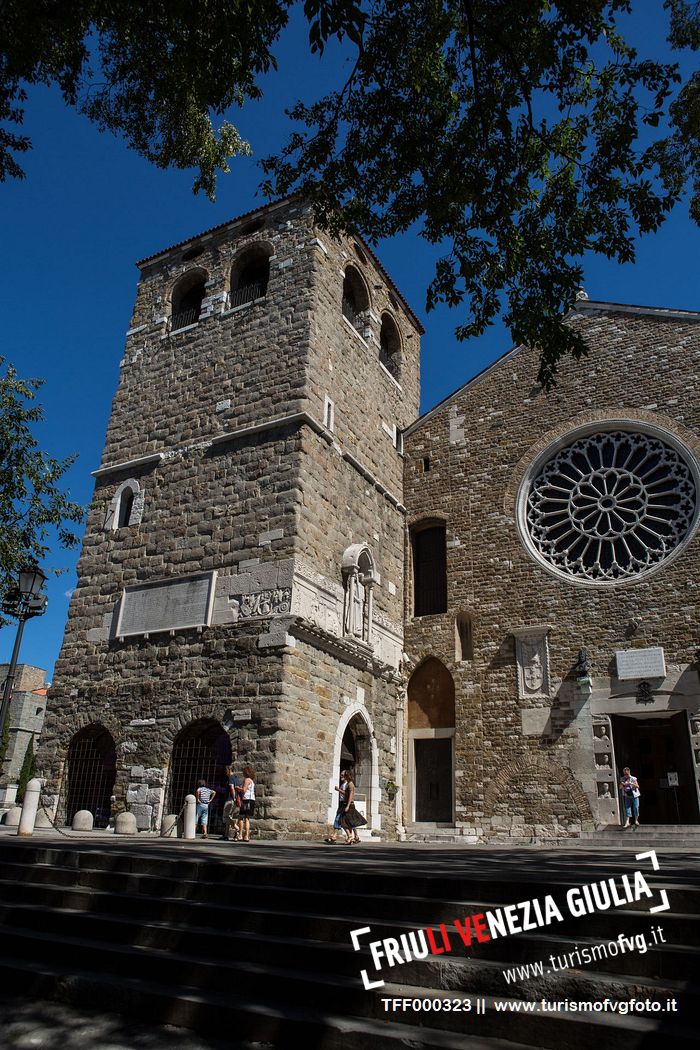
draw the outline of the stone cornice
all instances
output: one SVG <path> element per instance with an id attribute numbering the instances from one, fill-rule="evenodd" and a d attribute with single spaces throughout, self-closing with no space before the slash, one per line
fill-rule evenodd
<path id="1" fill-rule="evenodd" d="M 150 465 L 189 451 L 202 450 L 282 427 L 306 425 L 329 445 L 333 445 L 333 439 L 327 427 L 307 411 L 302 410 L 234 429 L 186 447 L 173 447 L 156 453 L 115 464 L 109 464 L 92 472 L 92 476 L 99 478 L 110 474 L 140 466 Z M 375 475 L 349 452 L 341 450 L 342 458 L 348 463 L 401 513 L 405 514 L 406 510 L 397 497 L 378 480 Z"/>
<path id="2" fill-rule="evenodd" d="M 364 670 L 368 670 L 377 675 L 384 674 L 396 675 L 395 670 L 390 665 L 376 659 L 371 649 L 362 643 L 354 642 L 339 638 L 304 620 L 298 620 L 289 626 L 289 633 L 295 637 L 335 657 L 343 662 Z"/>

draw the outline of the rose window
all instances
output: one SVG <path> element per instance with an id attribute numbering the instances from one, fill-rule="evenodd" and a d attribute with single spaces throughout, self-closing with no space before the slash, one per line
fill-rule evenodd
<path id="1" fill-rule="evenodd" d="M 696 487 L 691 469 L 677 449 L 651 434 L 620 432 L 590 434 L 559 450 L 536 474 L 527 497 L 526 520 L 530 541 L 543 559 L 563 573 L 591 582 L 615 581 L 637 576 L 660 563 L 689 536 L 695 519 Z"/>

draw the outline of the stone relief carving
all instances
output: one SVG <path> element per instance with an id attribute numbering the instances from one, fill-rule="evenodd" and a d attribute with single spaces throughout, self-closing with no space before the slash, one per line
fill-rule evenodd
<path id="1" fill-rule="evenodd" d="M 264 590 L 256 594 L 242 595 L 237 597 L 239 604 L 239 614 L 241 618 L 247 618 L 289 613 L 291 606 L 291 588 L 277 588 L 269 590 Z"/>
<path id="2" fill-rule="evenodd" d="M 515 642 L 518 695 L 520 699 L 549 698 L 551 694 L 549 670 L 548 634 L 549 626 L 543 625 L 514 631 Z"/>

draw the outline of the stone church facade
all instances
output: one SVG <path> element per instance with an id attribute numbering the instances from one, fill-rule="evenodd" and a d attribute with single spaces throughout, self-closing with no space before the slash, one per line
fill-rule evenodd
<path id="1" fill-rule="evenodd" d="M 697 534 L 700 428 L 696 381 L 700 366 L 700 314 L 593 302 L 581 296 L 568 320 L 583 334 L 590 355 L 582 361 L 563 361 L 555 392 L 546 395 L 536 383 L 537 353 L 517 347 L 413 424 L 406 433 L 405 499 L 410 537 L 405 649 L 413 663 L 408 689 L 408 817 L 443 821 L 471 840 L 569 835 L 620 821 L 619 775 L 627 764 L 641 780 L 643 824 L 697 823 L 700 751 L 700 682 L 698 676 L 698 588 L 700 584 L 700 538 Z M 425 798 L 426 780 L 435 799 Z"/>
<path id="2" fill-rule="evenodd" d="M 520 347 L 419 419 L 420 324 L 376 258 L 359 239 L 331 240 L 316 229 L 310 207 L 294 197 L 258 210 L 144 260 L 108 431 L 38 758 L 47 800 L 61 823 L 88 807 L 100 827 L 128 808 L 142 831 L 157 831 L 165 814 L 178 812 L 200 775 L 224 793 L 224 765 L 253 765 L 258 775 L 258 834 L 268 837 L 316 837 L 333 815 L 338 770 L 351 764 L 370 833 L 388 840 L 439 832 L 468 841 L 570 834 L 619 820 L 616 780 L 621 764 L 636 765 L 658 822 L 675 822 L 671 798 L 684 823 L 697 822 L 700 692 L 696 667 L 697 496 L 700 420 L 692 390 L 700 344 L 698 315 L 580 301 L 569 322 L 580 326 L 592 353 L 584 364 L 565 363 L 556 393 L 545 396 L 535 384 L 536 354 Z M 681 786 L 668 788 L 672 762 Z"/>

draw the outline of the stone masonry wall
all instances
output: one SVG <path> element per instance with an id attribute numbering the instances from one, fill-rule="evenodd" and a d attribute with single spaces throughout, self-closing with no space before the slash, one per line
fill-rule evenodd
<path id="1" fill-rule="evenodd" d="M 146 260 L 87 525 L 67 627 L 51 693 L 46 735 L 38 758 L 52 803 L 58 803 L 68 742 L 80 728 L 98 722 L 112 734 L 117 750 L 116 812 L 128 806 L 142 830 L 159 826 L 172 743 L 182 728 L 199 719 L 218 720 L 230 736 L 236 765 L 251 761 L 260 779 L 259 831 L 265 834 L 307 834 L 325 823 L 334 750 L 324 751 L 327 733 L 335 740 L 345 695 L 365 695 L 378 742 L 376 754 L 383 762 L 396 715 L 396 674 L 360 653 L 359 664 L 289 635 L 295 565 L 302 566 L 307 593 L 316 574 L 329 595 L 342 586 L 341 561 L 344 549 L 360 541 L 371 546 L 381 577 L 375 593 L 375 612 L 386 634 L 382 652 L 400 655 L 403 581 L 402 457 L 380 422 L 405 425 L 416 415 L 418 392 L 418 334 L 409 311 L 396 298 L 380 268 L 368 263 L 368 281 L 382 288 L 376 303 L 389 303 L 405 336 L 403 390 L 383 375 L 378 359 L 378 329 L 372 353 L 342 320 L 338 247 L 320 248 L 309 209 L 293 199 L 271 207 Z M 217 577 L 211 626 L 120 637 L 118 627 L 123 589 L 213 571 Z M 230 269 L 240 252 L 255 242 L 271 246 L 270 279 L 265 298 L 229 309 Z M 172 289 L 191 267 L 207 272 L 207 294 L 198 323 L 180 331 L 169 332 Z M 339 433 L 324 430 L 324 400 L 332 364 Z M 124 484 L 137 491 L 129 524 L 114 528 Z M 311 741 L 292 769 L 278 764 L 296 739 Z M 302 812 L 292 817 L 299 781 L 311 784 Z M 298 696 L 299 676 L 307 676 L 309 696 Z"/>

